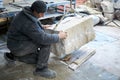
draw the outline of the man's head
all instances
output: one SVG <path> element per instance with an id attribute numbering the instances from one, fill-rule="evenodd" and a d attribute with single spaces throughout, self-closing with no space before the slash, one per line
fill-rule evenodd
<path id="1" fill-rule="evenodd" d="M 34 15 L 39 18 L 44 16 L 44 12 L 45 13 L 47 8 L 46 3 L 40 0 L 35 1 L 31 6 L 31 9 Z"/>

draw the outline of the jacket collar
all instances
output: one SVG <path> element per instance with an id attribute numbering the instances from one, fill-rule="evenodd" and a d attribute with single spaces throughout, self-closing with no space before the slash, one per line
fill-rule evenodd
<path id="1" fill-rule="evenodd" d="M 43 29 L 41 25 L 41 23 L 38 19 L 38 18 L 34 16 L 30 8 L 31 7 L 24 7 L 23 9 L 23 13 L 32 21 L 36 23 Z"/>
<path id="2" fill-rule="evenodd" d="M 34 16 L 30 8 L 31 7 L 26 6 L 28 7 L 24 7 L 23 9 L 23 13 L 29 18 L 30 18 L 30 20 L 34 21 L 32 22 L 37 22 L 38 20 L 38 18 Z"/>

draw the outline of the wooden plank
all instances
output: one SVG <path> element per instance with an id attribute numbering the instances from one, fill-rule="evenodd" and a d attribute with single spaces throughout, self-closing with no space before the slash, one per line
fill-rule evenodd
<path id="1" fill-rule="evenodd" d="M 8 20 L 5 18 L 0 18 L 0 22 L 4 22 Z"/>
<path id="2" fill-rule="evenodd" d="M 0 26 L 6 24 L 7 20 L 7 18 L 0 18 Z"/>
<path id="3" fill-rule="evenodd" d="M 81 47 L 83 48 L 79 49 L 84 51 L 84 55 L 83 55 L 78 59 L 71 63 L 68 67 L 73 70 L 75 70 L 83 63 L 95 54 L 96 50 L 95 52 L 95 49 L 90 48 L 86 47 Z"/>

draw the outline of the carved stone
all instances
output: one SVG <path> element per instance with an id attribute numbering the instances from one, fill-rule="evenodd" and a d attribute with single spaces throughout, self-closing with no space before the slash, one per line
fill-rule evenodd
<path id="1" fill-rule="evenodd" d="M 91 17 L 88 16 L 86 17 L 81 18 L 77 17 L 69 17 L 63 20 L 53 32 L 63 31 L 67 32 L 67 36 L 68 35 L 66 39 L 64 40 L 62 40 L 58 43 L 52 45 L 52 52 L 56 55 L 61 58 L 62 57 L 63 57 L 67 54 L 69 54 L 73 52 L 73 51 L 78 49 L 85 44 L 90 41 L 94 39 L 95 35 L 93 28 L 93 21 Z"/>

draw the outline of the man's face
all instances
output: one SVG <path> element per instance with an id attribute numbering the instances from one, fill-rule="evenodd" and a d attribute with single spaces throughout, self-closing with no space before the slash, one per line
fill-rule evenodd
<path id="1" fill-rule="evenodd" d="M 35 11 L 32 13 L 38 18 L 44 17 L 44 13 L 38 13 Z"/>
<path id="2" fill-rule="evenodd" d="M 37 19 L 38 18 L 44 17 L 44 13 L 37 13 L 36 17 L 37 15 Z"/>
<path id="3" fill-rule="evenodd" d="M 44 17 L 44 13 L 38 13 L 38 17 L 37 15 L 38 18 Z"/>

